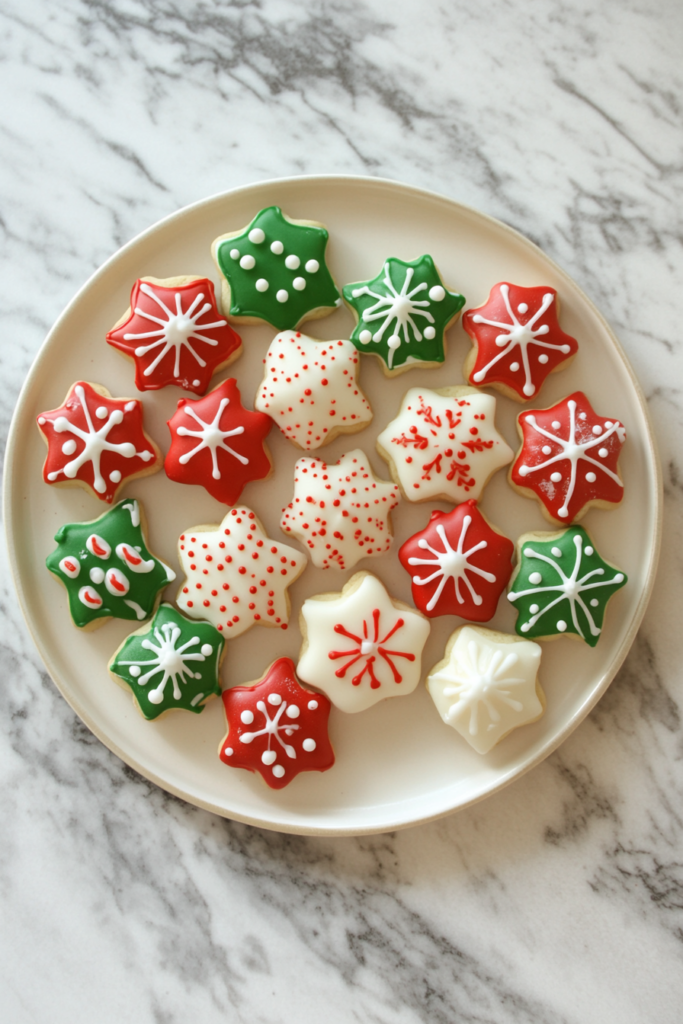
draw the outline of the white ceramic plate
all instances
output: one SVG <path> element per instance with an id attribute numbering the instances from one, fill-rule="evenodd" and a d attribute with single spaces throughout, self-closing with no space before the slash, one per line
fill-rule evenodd
<path id="1" fill-rule="evenodd" d="M 82 288 L 52 329 L 31 370 L 17 406 L 6 454 L 5 518 L 12 566 L 22 608 L 52 678 L 78 715 L 109 748 L 146 777 L 190 802 L 225 816 L 281 831 L 318 834 L 353 834 L 384 831 L 424 821 L 464 807 L 496 791 L 545 758 L 578 725 L 606 689 L 625 656 L 644 613 L 656 566 L 660 517 L 660 478 L 649 420 L 639 386 L 609 326 L 578 287 L 532 243 L 499 222 L 438 195 L 377 179 L 317 176 L 262 183 L 211 198 L 176 213 L 137 237 L 109 260 Z M 104 383 L 114 396 L 135 396 L 132 365 L 105 343 L 105 333 L 127 307 L 131 285 L 138 276 L 168 277 L 192 272 L 217 279 L 209 248 L 214 236 L 246 225 L 261 207 L 278 203 L 290 217 L 322 221 L 330 230 L 329 263 L 337 284 L 373 277 L 388 254 L 408 260 L 431 252 L 447 286 L 466 295 L 468 307 L 484 302 L 493 283 L 506 279 L 524 285 L 550 284 L 560 292 L 562 327 L 580 340 L 580 352 L 569 369 L 548 378 L 538 403 L 543 407 L 582 387 L 599 411 L 624 422 L 629 434 L 621 462 L 627 498 L 616 511 L 592 510 L 584 520 L 602 555 L 628 572 L 630 582 L 610 602 L 604 632 L 596 649 L 567 638 L 544 644 L 541 677 L 549 705 L 542 720 L 514 732 L 483 758 L 440 720 L 424 687 L 407 697 L 385 701 L 362 714 L 346 715 L 333 709 L 330 730 L 338 761 L 330 772 L 303 774 L 281 792 L 270 791 L 257 775 L 228 768 L 217 759 L 217 747 L 225 731 L 222 703 L 214 699 L 199 716 L 177 712 L 151 724 L 138 715 L 128 694 L 110 679 L 105 664 L 132 626 L 114 619 L 95 632 L 81 633 L 70 622 L 65 591 L 44 567 L 57 528 L 65 522 L 93 519 L 107 507 L 83 490 L 46 487 L 40 475 L 45 449 L 33 420 L 39 411 L 59 406 L 74 379 Z M 338 439 L 320 452 L 329 462 L 357 445 L 366 449 L 377 472 L 386 479 L 389 470 L 375 451 L 375 437 L 396 412 L 405 389 L 417 385 L 434 388 L 462 382 L 461 369 L 470 344 L 459 323 L 449 332 L 446 364 L 438 370 L 414 370 L 387 382 L 376 359 L 362 358 L 361 383 L 376 412 L 373 424 L 361 434 Z M 194 525 L 219 522 L 226 510 L 201 488 L 174 484 L 162 473 L 129 484 L 123 495 L 141 498 L 147 511 L 152 549 L 179 572 L 176 549 L 178 534 Z M 340 589 L 351 574 L 309 567 L 290 591 L 293 601 L 290 630 L 254 628 L 229 644 L 223 670 L 224 687 L 256 679 L 277 655 L 297 656 L 301 639 L 297 624 L 302 601 L 311 594 Z M 291 498 L 293 464 L 301 454 L 274 428 L 268 441 L 278 470 L 269 481 L 248 485 L 241 500 L 255 509 L 273 538 L 284 539 L 278 527 L 281 510 Z M 481 509 L 513 540 L 524 531 L 549 528 L 536 502 L 517 495 L 508 487 L 503 469 L 486 488 Z M 395 542 L 392 554 L 359 564 L 379 575 L 394 596 L 410 602 L 410 580 L 394 555 L 400 543 L 426 523 L 434 503 L 411 505 L 404 500 L 394 514 Z M 235 375 L 247 405 L 253 402 L 272 328 L 244 326 L 245 352 L 225 375 Z M 176 388 L 144 394 L 146 427 L 164 450 L 169 446 L 166 422 L 182 393 Z M 354 320 L 344 308 L 303 328 L 321 339 L 348 337 Z M 434 622 L 423 662 L 426 671 L 442 657 L 447 637 L 462 620 L 441 617 Z M 498 427 L 516 451 L 518 404 L 499 397 Z M 512 632 L 515 615 L 504 599 L 491 626 Z"/>

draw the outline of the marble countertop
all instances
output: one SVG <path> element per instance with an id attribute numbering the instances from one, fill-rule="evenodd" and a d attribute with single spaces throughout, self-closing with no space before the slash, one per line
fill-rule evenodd
<path id="1" fill-rule="evenodd" d="M 530 237 L 569 272 L 602 310 L 624 345 L 647 397 L 661 453 L 665 491 L 663 555 L 655 593 L 631 653 L 603 700 L 557 753 L 514 785 L 462 813 L 396 834 L 334 840 L 280 835 L 217 818 L 169 796 L 126 767 L 83 727 L 50 681 L 20 617 L 3 550 L 0 835 L 0 1017 L 11 1024 L 37 1021 L 160 1022 L 202 1021 L 463 1022 L 554 1024 L 678 1022 L 683 1002 L 683 750 L 680 603 L 683 599 L 683 469 L 680 442 L 683 415 L 680 286 L 683 274 L 682 6 L 673 0 L 651 4 L 547 0 L 421 5 L 405 0 L 207 0 L 176 5 L 168 0 L 5 0 L 0 6 L 3 95 L 0 229 L 3 330 L 0 357 L 10 396 L 0 412 L 3 440 L 23 378 L 52 322 L 83 282 L 113 251 L 156 220 L 202 197 L 253 181 L 302 173 L 354 173 L 388 177 L 435 190 L 504 220 Z"/>

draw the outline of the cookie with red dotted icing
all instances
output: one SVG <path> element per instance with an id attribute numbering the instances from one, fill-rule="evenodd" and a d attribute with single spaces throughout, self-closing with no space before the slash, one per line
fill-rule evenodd
<path id="1" fill-rule="evenodd" d="M 272 342 L 265 359 L 265 375 L 256 397 L 255 408 L 271 417 L 285 436 L 303 450 L 313 450 L 329 443 L 340 433 L 352 433 L 362 430 L 372 420 L 372 410 L 358 383 L 359 356 L 353 344 L 347 340 L 320 341 L 290 330 L 279 333 Z"/>
<path id="2" fill-rule="evenodd" d="M 197 400 L 181 399 L 174 414 L 168 423 L 172 439 L 171 447 L 165 459 L 164 466 L 167 476 L 178 483 L 201 485 L 217 500 L 229 505 L 236 504 L 247 482 L 268 478 L 272 471 L 272 462 L 264 441 L 272 425 L 270 416 L 244 409 L 236 380 L 229 378 L 204 397 Z"/>
<path id="3" fill-rule="evenodd" d="M 56 409 L 39 413 L 36 423 L 48 447 L 48 453 L 42 470 L 45 483 L 59 485 L 80 485 L 102 500 L 112 504 L 119 491 L 129 480 L 157 472 L 161 465 L 161 453 L 155 442 L 144 432 L 142 403 L 138 399 L 114 398 L 104 386 L 84 381 L 78 381 L 72 384 L 62 405 Z"/>
<path id="4" fill-rule="evenodd" d="M 538 499 L 544 516 L 552 523 L 567 524 L 579 521 L 592 506 L 610 509 L 621 503 L 624 490 L 618 467 L 618 459 L 627 433 L 618 419 L 601 416 L 595 412 L 584 393 L 576 392 L 547 409 L 525 411 L 518 416 L 518 429 L 523 443 L 510 470 L 509 479 L 513 487 L 525 496 Z"/>
<path id="5" fill-rule="evenodd" d="M 463 376 L 474 386 L 495 388 L 511 398 L 524 402 L 535 397 L 549 374 L 565 368 L 574 357 L 578 349 L 577 341 L 562 330 L 558 322 L 559 302 L 556 290 L 548 286 L 526 287 L 503 282 L 493 286 L 487 302 L 482 306 L 467 311 L 463 317 L 463 325 L 473 342 L 473 347 L 465 363 Z"/>
<path id="6" fill-rule="evenodd" d="M 328 464 L 317 458 L 300 458 L 295 466 L 293 499 L 283 512 L 280 529 L 298 538 L 307 548 L 313 563 L 318 568 L 350 569 L 362 558 L 384 554 L 389 549 L 392 539 L 390 512 L 399 502 L 398 487 L 376 477 L 364 452 L 357 449 L 343 455 L 336 464 Z"/>
<path id="7" fill-rule="evenodd" d="M 293 662 L 288 658 L 280 658 L 271 664 L 259 681 L 227 689 L 222 695 L 228 730 L 219 747 L 219 758 L 227 765 L 259 773 L 271 789 L 283 789 L 300 773 L 311 771 L 325 772 L 334 765 L 335 757 L 328 735 L 329 701 L 325 696 L 302 687 L 296 675 Z"/>
<path id="8" fill-rule="evenodd" d="M 427 526 L 407 540 L 399 550 L 398 556 L 403 568 L 411 574 L 413 600 L 417 608 L 427 616 L 456 615 L 474 622 L 488 622 L 495 614 L 498 602 L 510 578 L 513 567 L 514 543 L 490 524 L 477 507 L 474 500 L 468 500 L 448 513 L 434 511 Z"/>
<path id="9" fill-rule="evenodd" d="M 208 278 L 186 275 L 165 279 L 147 277 L 138 279 L 132 288 L 129 308 L 106 335 L 107 342 L 135 363 L 135 381 L 138 391 L 156 390 L 172 384 L 200 395 L 205 392 L 213 375 L 233 362 L 241 354 L 242 340 L 219 311 L 212 282 Z"/>
<path id="10" fill-rule="evenodd" d="M 179 560 L 186 578 L 177 596 L 177 605 L 190 617 L 209 621 L 228 638 L 238 636 L 255 625 L 276 626 L 286 630 L 290 612 L 290 601 L 287 589 L 306 568 L 306 555 L 268 537 L 253 511 L 243 506 L 230 509 L 220 525 L 200 525 L 185 531 L 179 538 Z"/>

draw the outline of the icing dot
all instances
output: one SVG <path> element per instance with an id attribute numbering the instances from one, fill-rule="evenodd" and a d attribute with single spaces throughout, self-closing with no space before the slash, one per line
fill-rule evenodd
<path id="1" fill-rule="evenodd" d="M 301 277 L 296 277 L 292 283 L 294 288 L 298 291 L 303 291 L 306 287 L 306 282 L 305 278 Z"/>
<path id="2" fill-rule="evenodd" d="M 530 607 L 530 611 L 532 614 L 536 614 L 539 610 L 539 605 L 537 604 L 532 604 Z"/>
<path id="3" fill-rule="evenodd" d="M 287 301 L 289 296 L 288 297 L 288 292 L 284 289 L 280 289 L 276 294 L 276 298 L 278 302 L 283 303 Z"/>
<path id="4" fill-rule="evenodd" d="M 201 383 L 202 382 L 198 379 L 194 379 L 196 380 L 193 380 L 192 385 L 194 387 L 199 387 Z"/>
<path id="5" fill-rule="evenodd" d="M 517 310 L 520 314 L 525 314 L 528 310 L 528 304 L 527 304 L 523 302 L 518 305 Z"/>
<path id="6" fill-rule="evenodd" d="M 614 578 L 613 583 L 621 583 L 623 582 L 625 578 L 623 574 L 619 573 Z"/>
<path id="7" fill-rule="evenodd" d="M 280 765 L 275 765 L 273 768 L 273 775 L 278 778 L 282 778 L 285 773 L 285 768 Z"/>
<path id="8" fill-rule="evenodd" d="M 305 751 L 310 752 L 314 751 L 316 748 L 316 741 L 310 738 L 308 738 L 303 741 L 302 746 Z"/>
<path id="9" fill-rule="evenodd" d="M 62 453 L 68 456 L 71 455 L 76 451 L 77 445 L 75 440 L 71 439 L 65 442 L 62 446 Z"/>
<path id="10" fill-rule="evenodd" d="M 424 328 L 423 334 L 426 339 L 431 340 L 436 336 L 436 332 L 433 326 L 428 326 Z"/>
<path id="11" fill-rule="evenodd" d="M 592 556 L 594 552 L 593 546 L 587 545 L 584 550 L 586 555 L 588 556 Z"/>
<path id="12" fill-rule="evenodd" d="M 205 657 L 209 657 L 213 652 L 213 647 L 209 644 L 204 644 L 201 648 L 201 654 Z"/>
<path id="13" fill-rule="evenodd" d="M 567 627 L 567 623 L 563 620 L 559 620 L 556 624 L 556 628 L 561 632 L 562 632 L 566 631 Z"/>
<path id="14" fill-rule="evenodd" d="M 263 752 L 261 757 L 262 763 L 268 766 L 273 764 L 275 762 L 277 755 L 275 751 L 267 750 Z"/>
<path id="15" fill-rule="evenodd" d="M 109 475 L 110 481 L 114 483 L 120 483 L 122 475 L 119 470 L 113 470 Z"/>
<path id="16" fill-rule="evenodd" d="M 550 477 L 551 481 L 556 483 L 560 482 L 562 478 L 562 474 L 559 472 L 553 472 Z"/>
<path id="17" fill-rule="evenodd" d="M 548 445 L 544 445 L 542 448 L 542 453 L 546 455 L 547 455 L 551 454 L 552 448 Z"/>
<path id="18" fill-rule="evenodd" d="M 311 710 L 316 710 L 318 707 L 318 702 L 315 700 L 310 700 L 308 703 L 308 709 Z"/>
<path id="19" fill-rule="evenodd" d="M 269 694 L 267 699 L 270 704 L 276 706 L 282 703 L 282 698 L 279 693 L 273 693 Z"/>
<path id="20" fill-rule="evenodd" d="M 598 599 L 595 598 L 591 599 L 590 604 L 593 607 L 598 607 L 599 603 Z"/>
<path id="21" fill-rule="evenodd" d="M 552 422 L 552 428 L 556 430 L 560 429 L 561 425 L 560 421 L 556 420 Z"/>
<path id="22" fill-rule="evenodd" d="M 38 422 L 40 425 L 44 425 L 46 422 L 46 421 L 45 417 L 42 416 L 38 418 Z"/>
<path id="23" fill-rule="evenodd" d="M 613 425 L 614 424 L 610 421 L 605 421 L 605 429 L 611 429 L 611 428 Z"/>
<path id="24" fill-rule="evenodd" d="M 562 550 L 558 547 L 556 546 L 551 549 L 552 556 L 557 557 L 561 557 L 562 555 Z"/>
<path id="25" fill-rule="evenodd" d="M 532 572 L 529 577 L 529 582 L 534 585 L 540 584 L 542 580 L 542 575 L 538 572 Z"/>
<path id="26" fill-rule="evenodd" d="M 590 483 L 594 483 L 596 480 L 596 474 L 593 472 L 588 472 L 585 477 L 586 481 Z"/>
<path id="27" fill-rule="evenodd" d="M 255 258 L 249 254 L 245 254 L 240 260 L 240 265 L 243 269 L 247 270 L 251 270 L 255 265 Z"/>
<path id="28" fill-rule="evenodd" d="M 437 302 L 442 301 L 445 297 L 445 291 L 443 287 L 439 285 L 436 285 L 429 289 L 429 296 L 432 301 Z"/>
<path id="29" fill-rule="evenodd" d="M 105 406 L 101 406 L 97 408 L 96 413 L 97 418 L 102 419 L 106 419 L 108 415 L 108 411 Z"/>
<path id="30" fill-rule="evenodd" d="M 359 340 L 364 344 L 368 344 L 372 339 L 372 333 L 368 330 L 363 330 L 359 336 Z"/>
<path id="31" fill-rule="evenodd" d="M 539 363 L 544 364 L 548 362 L 549 358 L 547 354 L 543 353 L 539 355 L 538 359 Z"/>
<path id="32" fill-rule="evenodd" d="M 226 747 L 223 753 L 227 756 L 232 756 L 234 752 L 232 747 Z"/>
<path id="33" fill-rule="evenodd" d="M 270 250 L 275 254 L 279 255 L 283 252 L 284 246 L 282 242 L 278 240 L 271 242 Z"/>
<path id="34" fill-rule="evenodd" d="M 294 719 L 298 718 L 300 714 L 300 710 L 298 706 L 294 705 L 290 705 L 286 710 L 286 714 L 289 718 Z"/>
<path id="35" fill-rule="evenodd" d="M 583 412 L 579 414 L 579 419 L 584 420 L 588 419 L 587 418 L 587 414 L 584 412 Z"/>
<path id="36" fill-rule="evenodd" d="M 520 630 L 525 633 L 529 631 L 531 627 L 529 623 L 525 623 L 521 625 Z"/>
<path id="37" fill-rule="evenodd" d="M 311 259 L 306 262 L 305 266 L 305 270 L 310 273 L 316 273 L 319 269 L 319 263 L 316 259 Z"/>
<path id="38" fill-rule="evenodd" d="M 300 265 L 300 261 L 299 257 L 293 254 L 291 254 L 286 257 L 285 261 L 285 265 L 288 269 L 293 270 L 298 269 Z"/>
<path id="39" fill-rule="evenodd" d="M 387 344 L 390 349 L 395 350 L 400 346 L 401 342 L 399 335 L 391 335 L 387 340 Z"/>
<path id="40" fill-rule="evenodd" d="M 593 426 L 592 431 L 595 436 L 599 435 L 602 433 L 602 429 L 601 425 L 597 424 Z"/>
<path id="41" fill-rule="evenodd" d="M 252 724 L 254 720 L 254 714 L 250 710 L 246 710 L 241 713 L 240 718 L 243 723 L 247 725 Z"/>
<path id="42" fill-rule="evenodd" d="M 141 669 L 140 666 L 132 665 L 129 670 L 130 675 L 135 678 L 139 677 L 141 673 Z"/>
<path id="43" fill-rule="evenodd" d="M 257 291 L 262 293 L 267 291 L 269 287 L 269 282 L 264 278 L 259 278 L 256 282 L 255 286 Z"/>
<path id="44" fill-rule="evenodd" d="M 521 365 L 517 362 L 513 362 L 510 366 L 510 370 L 514 372 L 518 371 Z"/>
<path id="45" fill-rule="evenodd" d="M 104 570 L 100 567 L 93 567 L 90 571 L 89 575 L 91 580 L 95 584 L 101 584 L 104 580 L 105 575 Z"/>
<path id="46" fill-rule="evenodd" d="M 230 251 L 230 255 L 233 260 L 238 260 L 240 256 L 240 253 L 238 249 L 234 248 Z"/>
<path id="47" fill-rule="evenodd" d="M 603 447 L 599 449 L 598 454 L 601 458 L 606 458 L 609 454 L 607 449 Z"/>
<path id="48" fill-rule="evenodd" d="M 254 228 L 249 232 L 248 237 L 251 242 L 255 244 L 260 244 L 264 242 L 265 238 L 265 234 L 263 230 L 259 228 Z"/>

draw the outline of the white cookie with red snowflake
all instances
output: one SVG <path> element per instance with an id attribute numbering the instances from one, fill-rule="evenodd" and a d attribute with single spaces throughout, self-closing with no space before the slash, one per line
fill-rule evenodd
<path id="1" fill-rule="evenodd" d="M 255 409 L 270 416 L 289 440 L 304 450 L 313 450 L 329 443 L 341 433 L 353 433 L 361 430 L 372 420 L 372 409 L 358 385 L 359 356 L 353 344 L 347 340 L 319 341 L 292 330 L 278 333 L 271 344 L 265 359 L 265 374 L 254 404 Z"/>
<path id="2" fill-rule="evenodd" d="M 406 393 L 399 414 L 377 438 L 377 450 L 389 464 L 393 478 L 399 485 L 404 496 L 410 501 L 441 500 L 457 503 L 470 499 L 478 500 L 491 475 L 512 460 L 513 452 L 495 427 L 496 399 L 464 385 L 436 390 L 413 388 Z"/>
<path id="3" fill-rule="evenodd" d="M 365 557 L 380 555 L 388 550 L 392 541 L 390 512 L 399 502 L 398 487 L 375 476 L 365 453 L 357 449 L 343 455 L 336 464 L 328 464 L 317 458 L 300 458 L 295 466 L 293 499 L 283 512 L 280 529 L 298 538 L 308 549 L 311 560 L 316 567 L 348 569 Z"/>
<path id="4" fill-rule="evenodd" d="M 210 621 L 225 637 L 234 638 L 255 625 L 287 628 L 290 611 L 288 588 L 305 569 L 307 560 L 305 555 L 268 537 L 254 512 L 245 506 L 230 509 L 220 525 L 200 525 L 185 531 L 179 538 L 179 559 L 186 578 L 176 599 L 179 608 L 192 618 Z"/>
<path id="5" fill-rule="evenodd" d="M 366 571 L 354 575 L 340 593 L 318 595 L 305 601 L 301 610 L 300 623 L 304 640 L 297 669 L 300 678 L 319 689 L 342 711 L 352 713 L 363 711 L 384 699 L 406 695 L 415 691 L 421 676 L 421 656 L 430 631 L 430 623 L 425 616 L 390 596 L 379 579 Z"/>

